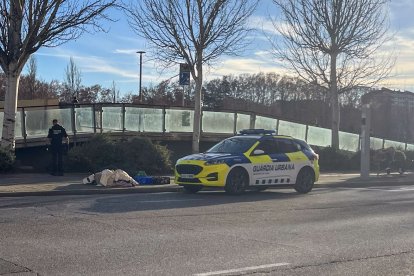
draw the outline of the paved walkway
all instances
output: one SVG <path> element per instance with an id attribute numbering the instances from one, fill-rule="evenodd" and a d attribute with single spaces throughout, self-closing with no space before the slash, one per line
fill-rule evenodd
<path id="1" fill-rule="evenodd" d="M 84 174 L 67 174 L 64 176 L 52 176 L 48 174 L 38 174 L 29 173 L 25 174 L 5 174 L 0 175 L 0 197 L 21 196 L 67 195 L 107 194 L 126 193 L 144 193 L 167 192 L 176 192 L 182 190 L 179 186 L 174 184 L 162 185 L 144 185 L 136 187 L 126 188 L 108 188 L 99 186 L 87 185 L 82 184 L 82 179 L 88 175 Z M 320 180 L 315 185 L 315 187 L 338 185 L 377 185 L 393 183 L 398 184 L 414 184 L 414 173 L 407 173 L 403 175 L 395 174 L 378 176 L 374 174 L 367 179 L 361 179 L 358 173 L 328 173 L 326 174 L 321 174 Z"/>

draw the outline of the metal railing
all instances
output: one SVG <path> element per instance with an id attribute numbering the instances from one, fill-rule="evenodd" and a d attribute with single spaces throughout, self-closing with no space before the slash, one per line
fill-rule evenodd
<path id="1" fill-rule="evenodd" d="M 23 139 L 24 144 L 31 139 L 46 137 L 52 120 L 56 118 L 66 129 L 69 134 L 75 137 L 80 134 L 85 134 L 115 132 L 138 132 L 142 134 L 149 133 L 192 133 L 194 112 L 191 108 L 159 106 L 101 103 L 99 104 L 81 104 L 61 106 L 50 106 L 20 107 L 17 112 L 15 130 L 16 141 Z M 331 130 L 314 126 L 274 118 L 250 112 L 236 111 L 202 111 L 202 133 L 228 134 L 230 136 L 242 129 L 253 128 L 276 129 L 279 134 L 288 135 L 305 140 L 312 145 L 324 147 L 330 146 L 331 136 Z M 360 149 L 360 134 L 339 132 L 340 149 L 356 152 Z M 388 140 L 371 136 L 371 149 L 377 149 L 392 146 L 406 150 L 414 150 L 414 145 L 403 142 Z M 0 111 L 0 121 L 3 121 L 3 112 Z M 3 127 L 0 123 L 0 132 Z"/>

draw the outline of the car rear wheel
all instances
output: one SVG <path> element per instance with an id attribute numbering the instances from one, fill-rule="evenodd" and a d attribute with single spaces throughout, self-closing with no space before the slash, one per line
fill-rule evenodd
<path id="1" fill-rule="evenodd" d="M 305 194 L 310 192 L 312 190 L 314 183 L 314 176 L 313 171 L 309 168 L 303 168 L 299 173 L 297 177 L 296 182 L 294 186 L 294 189 L 299 193 Z"/>
<path id="2" fill-rule="evenodd" d="M 230 194 L 235 195 L 242 194 L 245 190 L 246 188 L 249 184 L 249 180 L 248 175 L 244 169 L 240 168 L 235 168 L 230 171 L 230 172 L 227 177 L 225 188 L 225 191 Z"/>
<path id="3" fill-rule="evenodd" d="M 184 192 L 189 194 L 193 194 L 198 192 L 199 191 L 204 187 L 200 185 L 183 185 Z"/>

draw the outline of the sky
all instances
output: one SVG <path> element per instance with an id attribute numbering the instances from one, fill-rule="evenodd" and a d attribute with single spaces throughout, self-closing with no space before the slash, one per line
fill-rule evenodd
<path id="1" fill-rule="evenodd" d="M 139 37 L 130 27 L 122 12 L 114 10 L 108 13 L 116 22 L 103 22 L 106 32 L 94 33 L 86 33 L 76 40 L 54 48 L 42 48 L 34 54 L 37 64 L 38 78 L 48 82 L 54 80 L 63 81 L 65 77 L 65 70 L 71 57 L 81 72 L 83 85 L 87 86 L 98 84 L 108 88 L 112 87 L 113 83 L 120 92 L 121 96 L 129 92 L 138 93 L 139 85 L 139 56 L 136 52 L 141 50 L 148 52 L 142 55 L 142 86 L 157 85 L 161 81 L 173 77 L 178 74 L 178 66 L 163 71 L 157 64 L 154 58 L 149 55 L 150 45 L 144 39 Z M 256 29 L 250 34 L 251 42 L 244 51 L 237 56 L 223 56 L 210 68 L 206 68 L 205 80 L 231 74 L 236 75 L 244 73 L 274 72 L 281 74 L 292 74 L 277 60 L 273 58 L 269 51 L 271 46 L 263 32 L 273 32 L 269 19 L 269 14 L 276 14 L 277 10 L 271 0 L 260 0 L 258 8 L 249 21 L 249 25 Z M 414 7 L 414 0 L 391 0 L 388 6 L 390 18 L 390 31 L 395 34 L 392 43 L 396 58 L 396 63 L 390 77 L 378 85 L 397 90 L 406 90 L 414 92 L 414 21 L 412 14 Z M 27 73 L 27 67 L 22 73 Z M 178 81 L 178 77 L 171 79 Z"/>

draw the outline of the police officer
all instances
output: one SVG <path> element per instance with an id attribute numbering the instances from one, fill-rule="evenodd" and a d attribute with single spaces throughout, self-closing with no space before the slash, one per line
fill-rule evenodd
<path id="1" fill-rule="evenodd" d="M 65 137 L 65 143 L 69 145 L 69 138 L 66 132 L 65 128 L 58 124 L 58 120 L 54 118 L 53 122 L 53 126 L 49 130 L 47 138 L 49 138 L 50 144 L 50 148 L 52 155 L 52 170 L 51 175 L 58 175 L 63 176 L 63 164 L 62 158 L 63 152 L 62 141 Z"/>

